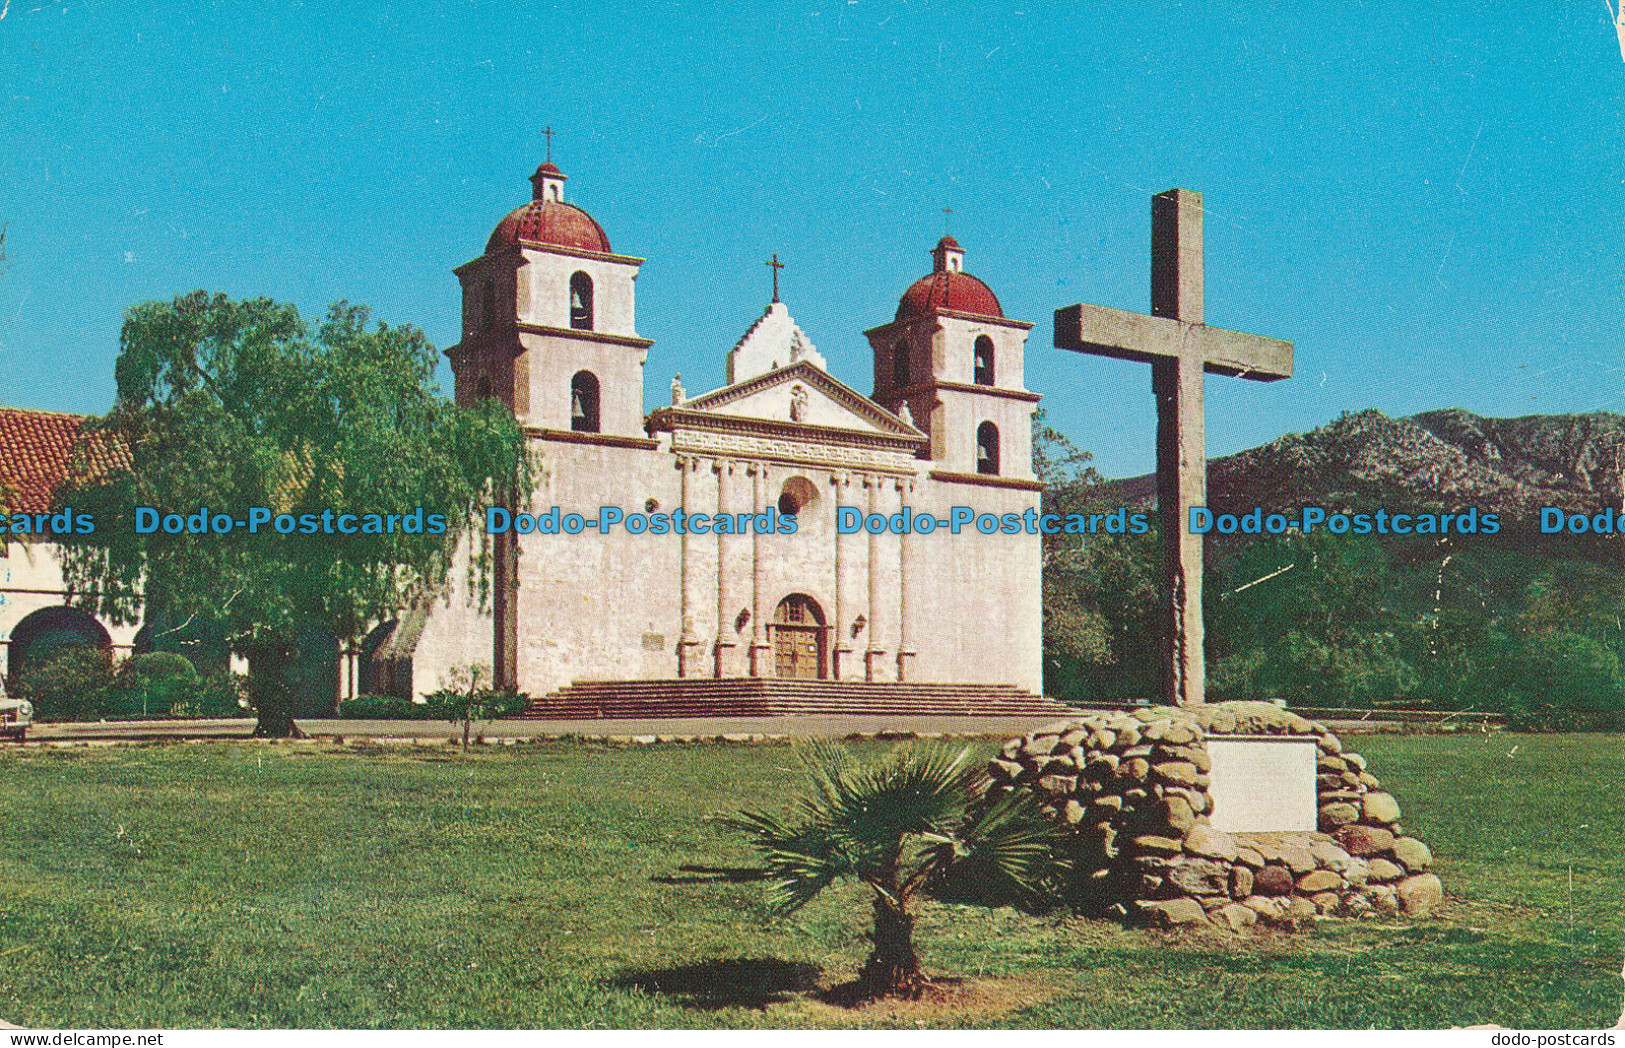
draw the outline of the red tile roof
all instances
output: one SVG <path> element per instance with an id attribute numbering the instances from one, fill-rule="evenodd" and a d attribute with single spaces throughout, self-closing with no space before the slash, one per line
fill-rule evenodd
<path id="1" fill-rule="evenodd" d="M 516 245 L 520 240 L 606 254 L 611 253 L 609 241 L 601 226 L 584 210 L 561 199 L 550 199 L 545 187 L 550 180 L 561 182 L 566 178 L 557 166 L 545 161 L 530 178 L 533 190 L 533 201 L 514 210 L 502 219 L 487 241 L 486 254 Z"/>
<path id="2" fill-rule="evenodd" d="M 939 271 L 921 278 L 907 289 L 901 299 L 896 315 L 897 319 L 919 316 L 940 309 L 945 309 L 997 318 L 1003 318 L 1002 310 L 994 293 L 980 279 L 960 271 Z"/>
<path id="3" fill-rule="evenodd" d="M 87 416 L 0 407 L 0 507 L 9 512 L 48 512 L 54 490 L 74 472 L 75 463 L 82 463 L 92 475 L 129 468 L 131 463 L 128 449 L 122 442 L 104 437 L 91 439 L 83 434 Z"/>
<path id="4" fill-rule="evenodd" d="M 490 253 L 523 240 L 601 253 L 611 253 L 610 243 L 602 228 L 587 212 L 572 204 L 554 200 L 535 200 L 518 208 L 502 219 L 488 240 L 486 251 Z"/>

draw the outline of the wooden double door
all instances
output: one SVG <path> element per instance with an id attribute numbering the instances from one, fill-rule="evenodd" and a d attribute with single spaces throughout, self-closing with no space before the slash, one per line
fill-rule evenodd
<path id="1" fill-rule="evenodd" d="M 802 594 L 792 594 L 779 603 L 769 628 L 770 640 L 774 655 L 774 672 L 777 677 L 793 679 L 822 679 L 828 677 L 827 644 L 827 629 L 821 609 L 813 599 Z"/>

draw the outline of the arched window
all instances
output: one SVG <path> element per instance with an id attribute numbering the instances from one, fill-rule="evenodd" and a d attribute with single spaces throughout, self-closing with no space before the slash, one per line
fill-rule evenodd
<path id="1" fill-rule="evenodd" d="M 999 434 L 997 428 L 991 421 L 981 423 L 977 431 L 977 473 L 988 475 L 999 475 L 1000 469 Z"/>
<path id="2" fill-rule="evenodd" d="M 783 515 L 801 515 L 818 497 L 817 487 L 805 476 L 796 476 L 787 480 L 782 488 L 778 503 L 779 513 Z"/>
<path id="3" fill-rule="evenodd" d="M 585 272 L 577 271 L 570 278 L 570 325 L 572 329 L 583 330 L 594 330 L 593 282 Z"/>
<path id="4" fill-rule="evenodd" d="M 894 347 L 892 362 L 892 373 L 893 386 L 899 389 L 908 387 L 910 380 L 910 366 L 907 342 L 900 342 Z"/>
<path id="5" fill-rule="evenodd" d="M 995 385 L 995 350 L 993 342 L 990 337 L 983 335 L 976 339 L 974 345 L 974 383 L 978 385 Z"/>
<path id="6" fill-rule="evenodd" d="M 591 372 L 583 370 L 574 376 L 571 383 L 571 429 L 578 432 L 600 432 L 600 400 L 598 379 Z"/>

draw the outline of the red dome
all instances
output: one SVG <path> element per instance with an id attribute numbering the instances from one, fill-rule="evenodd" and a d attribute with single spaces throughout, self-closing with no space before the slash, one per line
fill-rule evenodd
<path id="1" fill-rule="evenodd" d="M 493 231 L 486 248 L 487 253 L 516 244 L 521 239 L 562 247 L 610 254 L 611 248 L 605 232 L 590 215 L 575 205 L 556 200 L 534 200 L 508 214 Z"/>
<path id="2" fill-rule="evenodd" d="M 943 270 L 923 277 L 910 286 L 901 298 L 897 312 L 897 319 L 924 314 L 939 309 L 944 309 L 990 317 L 1003 318 L 1002 310 L 996 297 L 989 287 L 979 279 L 961 271 Z"/>

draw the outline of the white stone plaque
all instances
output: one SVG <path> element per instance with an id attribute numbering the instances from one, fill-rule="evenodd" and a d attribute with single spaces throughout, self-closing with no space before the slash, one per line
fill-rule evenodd
<path id="1" fill-rule="evenodd" d="M 1229 832 L 1314 831 L 1318 823 L 1316 768 L 1318 749 L 1313 736 L 1207 736 L 1206 743 L 1212 762 L 1210 797 L 1214 805 L 1210 817 L 1213 827 Z"/>

